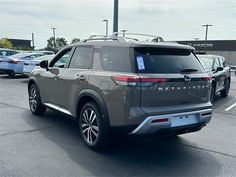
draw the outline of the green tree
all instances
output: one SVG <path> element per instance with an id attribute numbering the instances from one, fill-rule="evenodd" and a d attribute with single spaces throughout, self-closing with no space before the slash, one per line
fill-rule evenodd
<path id="1" fill-rule="evenodd" d="M 80 42 L 80 38 L 73 38 L 71 42 L 71 44 L 73 44 L 79 42 Z"/>
<path id="2" fill-rule="evenodd" d="M 13 47 L 11 42 L 7 39 L 0 39 L 0 47 L 3 48 L 12 48 Z"/>
<path id="3" fill-rule="evenodd" d="M 46 46 L 45 50 L 54 51 L 52 52 L 56 53 L 65 46 L 67 45 L 67 41 L 63 38 L 56 38 L 55 44 L 54 41 L 54 37 L 50 37 L 47 41 L 47 48 Z"/>

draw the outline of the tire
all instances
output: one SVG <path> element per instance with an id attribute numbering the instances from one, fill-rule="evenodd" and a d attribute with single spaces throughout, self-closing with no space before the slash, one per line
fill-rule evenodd
<path id="1" fill-rule="evenodd" d="M 91 149 L 96 150 L 100 150 L 105 149 L 108 145 L 109 144 L 108 127 L 105 122 L 103 115 L 95 102 L 87 102 L 82 108 L 80 112 L 79 123 L 79 127 L 81 136 L 85 145 Z"/>
<path id="2" fill-rule="evenodd" d="M 222 98 L 223 97 L 227 97 L 229 93 L 230 86 L 230 82 L 229 79 L 226 79 L 225 82 L 224 86 L 225 85 L 224 87 L 226 88 L 220 92 Z"/>
<path id="3" fill-rule="evenodd" d="M 40 94 L 40 93 L 36 85 L 34 84 L 32 84 L 29 88 L 29 92 L 28 90 L 29 96 L 29 104 L 31 112 L 36 115 L 43 115 L 45 113 L 46 109 L 43 105 L 41 101 Z"/>
<path id="4" fill-rule="evenodd" d="M 9 73 L 8 72 L 8 76 L 13 78 L 15 75 L 15 73 L 11 73 L 13 72 Z"/>
<path id="5" fill-rule="evenodd" d="M 211 93 L 210 98 L 210 102 L 213 103 L 214 102 L 216 93 L 215 94 L 216 90 L 215 84 L 211 84 L 211 91 L 210 95 Z"/>

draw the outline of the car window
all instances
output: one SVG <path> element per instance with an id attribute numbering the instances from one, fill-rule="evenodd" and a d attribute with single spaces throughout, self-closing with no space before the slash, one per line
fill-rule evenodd
<path id="1" fill-rule="evenodd" d="M 135 48 L 135 60 L 137 64 L 137 72 L 142 73 L 158 73 L 162 74 L 173 73 L 182 73 L 180 72 L 186 69 L 191 69 L 196 70 L 196 73 L 201 73 L 205 71 L 198 60 L 190 50 L 176 49 L 171 49 L 171 50 L 167 48 L 147 48 L 144 47 L 140 48 Z"/>
<path id="2" fill-rule="evenodd" d="M 221 57 L 220 56 L 219 61 L 221 66 L 224 67 L 225 67 L 225 59 Z"/>
<path id="3" fill-rule="evenodd" d="M 64 68 L 70 56 L 71 50 L 72 49 L 68 49 L 64 51 L 59 58 L 55 58 L 55 60 L 54 60 L 50 63 L 50 67 Z"/>
<path id="4" fill-rule="evenodd" d="M 86 69 L 90 69 L 92 68 L 93 52 L 93 48 L 91 47 L 77 47 L 73 56 L 69 67 L 71 68 Z"/>
<path id="5" fill-rule="evenodd" d="M 125 47 L 102 47 L 101 50 L 101 63 L 102 67 L 104 70 L 122 72 L 131 72 L 131 67 L 130 52 L 129 48 Z"/>
<path id="6" fill-rule="evenodd" d="M 206 58 L 208 57 L 198 57 L 201 63 L 206 70 L 212 70 L 213 64 L 214 59 L 212 58 L 208 58 L 210 57 Z"/>
<path id="7" fill-rule="evenodd" d="M 218 69 L 216 68 L 221 66 L 219 62 L 218 58 L 215 58 L 213 68 L 216 69 Z"/>

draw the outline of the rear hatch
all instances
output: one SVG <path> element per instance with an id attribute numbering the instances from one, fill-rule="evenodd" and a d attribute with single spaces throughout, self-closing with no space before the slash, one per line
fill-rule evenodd
<path id="1" fill-rule="evenodd" d="M 210 82 L 210 78 L 205 72 L 198 60 L 192 52 L 192 51 L 188 49 L 159 48 L 151 47 L 138 47 L 134 49 L 134 54 L 136 65 L 137 72 L 141 79 L 141 100 L 140 102 L 141 106 L 146 108 L 151 107 L 156 107 L 173 106 L 191 104 L 205 103 L 209 101 Z"/>

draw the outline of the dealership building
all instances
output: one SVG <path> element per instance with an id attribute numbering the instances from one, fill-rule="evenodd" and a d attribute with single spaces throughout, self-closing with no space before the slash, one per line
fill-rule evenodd
<path id="1" fill-rule="evenodd" d="M 193 47 L 200 53 L 203 53 L 215 55 L 219 55 L 224 57 L 229 65 L 233 65 L 236 66 L 236 40 L 209 40 L 207 41 L 200 40 L 196 41 L 177 41 L 178 43 L 192 46 Z"/>

